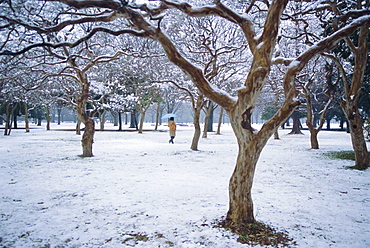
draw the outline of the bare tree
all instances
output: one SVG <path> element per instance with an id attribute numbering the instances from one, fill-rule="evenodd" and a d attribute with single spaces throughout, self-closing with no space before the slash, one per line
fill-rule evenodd
<path id="1" fill-rule="evenodd" d="M 358 101 L 360 97 L 361 89 L 364 80 L 364 76 L 369 55 L 369 44 L 368 40 L 369 32 L 369 22 L 364 22 L 352 36 L 346 36 L 341 42 L 340 46 L 343 50 L 348 49 L 349 51 L 342 60 L 331 54 L 324 53 L 323 55 L 333 60 L 337 66 L 341 74 L 344 88 L 343 99 L 340 105 L 347 118 L 351 135 L 352 144 L 355 154 L 355 164 L 354 168 L 362 170 L 368 168 L 370 164 L 364 133 L 363 123 L 358 106 Z M 350 25 L 356 21 L 360 21 L 367 18 L 370 13 L 370 0 L 365 1 L 334 1 L 328 5 L 322 6 L 321 13 L 334 13 L 336 17 L 334 20 L 320 19 L 326 27 L 326 33 L 332 35 L 338 32 L 345 27 Z M 352 57 L 354 66 L 346 67 L 344 62 L 348 57 Z"/>
<path id="2" fill-rule="evenodd" d="M 330 106 L 334 99 L 337 85 L 339 81 L 340 77 L 337 76 L 335 80 L 333 69 L 333 65 L 328 63 L 324 61 L 317 60 L 312 64 L 312 68 L 308 69 L 305 77 L 298 80 L 301 91 L 302 96 L 306 99 L 305 105 L 307 109 L 307 115 L 306 124 L 310 132 L 310 137 L 311 149 L 319 149 L 318 134 L 322 129 L 325 122 L 325 118 Z M 322 79 L 322 75 L 325 75 L 325 80 Z"/>

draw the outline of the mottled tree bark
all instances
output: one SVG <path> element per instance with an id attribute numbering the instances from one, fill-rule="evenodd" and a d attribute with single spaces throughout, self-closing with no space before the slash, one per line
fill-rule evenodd
<path id="1" fill-rule="evenodd" d="M 368 41 L 369 25 L 365 25 L 360 28 L 360 32 L 358 40 L 358 47 L 352 51 L 354 52 L 355 62 L 354 70 L 350 87 L 348 84 L 345 86 L 346 92 L 345 94 L 346 98 L 341 104 L 343 110 L 346 115 L 349 122 L 349 126 L 351 135 L 352 144 L 355 154 L 355 168 L 362 170 L 368 168 L 370 164 L 369 154 L 367 149 L 366 142 L 363 131 L 363 122 L 360 115 L 357 103 L 359 98 L 364 77 L 368 56 L 369 46 Z M 347 38 L 347 43 L 350 42 Z"/>
<path id="2" fill-rule="evenodd" d="M 81 157 L 93 157 L 93 152 L 92 148 L 94 141 L 93 142 L 95 131 L 95 123 L 93 119 L 89 117 L 89 116 L 86 112 L 86 104 L 88 100 L 89 95 L 90 83 L 87 78 L 86 72 L 80 70 L 75 67 L 75 71 L 78 76 L 81 87 L 81 94 L 79 94 L 76 102 L 76 106 L 78 121 L 82 122 L 85 126 L 81 142 L 82 146 L 82 153 Z"/>
<path id="3" fill-rule="evenodd" d="M 370 161 L 367 148 L 366 142 L 363 131 L 363 122 L 360 115 L 357 102 L 359 98 L 364 77 L 368 56 L 369 46 L 368 42 L 369 24 L 366 23 L 361 26 L 358 41 L 358 46 L 357 48 L 349 38 L 344 39 L 350 48 L 354 58 L 354 69 L 350 83 L 347 77 L 346 72 L 338 60 L 333 56 L 325 55 L 334 61 L 341 72 L 344 86 L 344 99 L 341 103 L 341 106 L 347 118 L 349 130 L 351 134 L 352 147 L 353 147 L 355 155 L 355 165 L 353 168 L 361 170 L 367 169 L 370 165 Z"/>
<path id="4" fill-rule="evenodd" d="M 358 112 L 357 104 L 353 103 L 353 106 L 349 106 L 352 104 L 348 104 L 342 103 L 342 107 L 348 119 L 351 138 L 352 144 L 355 154 L 355 164 L 354 168 L 361 170 L 367 169 L 370 165 L 369 152 L 368 153 L 366 142 L 363 131 L 363 122 Z"/>

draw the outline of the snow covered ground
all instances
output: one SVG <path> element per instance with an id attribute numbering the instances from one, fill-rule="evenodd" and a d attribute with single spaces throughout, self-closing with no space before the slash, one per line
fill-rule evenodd
<path id="1" fill-rule="evenodd" d="M 56 129 L 66 128 L 66 123 L 59 126 L 52 124 L 52 131 L 45 131 L 43 127 L 34 127 L 29 134 L 22 129 L 13 130 L 10 136 L 0 136 L 0 247 L 189 247 L 249 247 L 236 241 L 237 237 L 226 230 L 212 226 L 226 214 L 228 207 L 228 182 L 234 167 L 237 150 L 236 142 L 230 127 L 226 124 L 222 129 L 222 135 L 209 134 L 207 139 L 201 139 L 198 152 L 189 149 L 193 133 L 192 127 L 179 126 L 174 145 L 168 143 L 168 132 L 96 132 L 93 158 L 81 158 L 80 136 L 71 131 L 61 131 Z M 280 130 L 281 140 L 270 139 L 262 154 L 257 167 L 253 191 L 256 219 L 288 233 L 297 243 L 296 247 L 350 247 L 361 248 L 370 247 L 370 171 L 347 170 L 346 166 L 354 165 L 352 161 L 333 160 L 323 154 L 329 151 L 351 150 L 350 135 L 344 132 L 324 131 L 319 133 L 320 150 L 309 150 L 309 135 L 287 135 L 287 130 Z M 167 127 L 161 126 L 160 130 L 167 131 Z"/>

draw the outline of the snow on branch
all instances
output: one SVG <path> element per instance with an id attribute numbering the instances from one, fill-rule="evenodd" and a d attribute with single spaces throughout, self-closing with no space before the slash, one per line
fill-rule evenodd
<path id="1" fill-rule="evenodd" d="M 39 47 L 48 47 L 52 48 L 67 47 L 71 47 L 71 48 L 75 47 L 88 40 L 98 32 L 103 32 L 116 36 L 123 34 L 129 34 L 134 36 L 143 37 L 145 36 L 145 32 L 141 31 L 137 31 L 129 29 L 120 30 L 116 31 L 101 27 L 96 27 L 88 34 L 87 35 L 72 43 L 68 42 L 56 43 L 43 42 L 30 45 L 18 51 L 13 51 L 5 50 L 2 52 L 0 52 L 0 56 L 3 55 L 11 55 L 13 56 L 22 54 L 32 49 Z"/>
<path id="2" fill-rule="evenodd" d="M 29 30 L 33 30 L 40 34 L 47 34 L 53 32 L 57 32 L 65 28 L 65 27 L 77 24 L 87 23 L 94 22 L 110 22 L 117 18 L 118 17 L 117 12 L 113 12 L 108 15 L 102 16 L 94 15 L 96 16 L 81 18 L 82 19 L 69 20 L 62 22 L 57 25 L 49 27 L 42 27 L 34 26 L 24 22 L 22 20 L 6 17 L 8 16 L 2 16 L 1 14 L 0 19 L 2 19 L 8 21 L 8 22 L 13 24 L 17 24 L 26 28 Z"/>
<path id="3" fill-rule="evenodd" d="M 313 45 L 299 56 L 296 61 L 300 63 L 295 63 L 293 67 L 291 63 L 289 68 L 294 68 L 298 70 L 304 66 L 312 57 L 320 53 L 323 53 L 331 50 L 336 47 L 340 40 L 341 40 L 352 34 L 356 29 L 364 25 L 370 25 L 370 15 L 366 15 L 356 19 L 346 26 L 338 30 L 331 35 L 321 40 Z"/>
<path id="4" fill-rule="evenodd" d="M 219 1 L 215 1 L 215 5 L 210 5 L 196 8 L 191 5 L 187 3 L 181 3 L 173 1 L 163 0 L 160 8 L 163 10 L 167 8 L 173 8 L 177 9 L 181 11 L 189 16 L 195 17 L 216 16 L 223 18 L 235 24 L 239 25 L 242 29 L 250 45 L 254 47 L 256 42 L 255 41 L 256 34 L 253 27 L 252 21 L 246 15 L 237 13 L 226 6 Z"/>
<path id="5" fill-rule="evenodd" d="M 272 59 L 272 64 L 283 64 L 287 66 L 290 65 L 291 62 L 294 61 L 294 58 L 287 58 L 281 57 L 277 57 Z"/>
<path id="6" fill-rule="evenodd" d="M 190 90 L 186 88 L 179 85 L 179 84 L 172 80 L 164 80 L 160 81 L 152 81 L 152 83 L 170 83 L 174 85 L 179 89 L 185 91 L 189 96 L 191 100 L 192 105 L 193 109 L 196 105 L 195 104 L 195 99 L 193 95 Z"/>

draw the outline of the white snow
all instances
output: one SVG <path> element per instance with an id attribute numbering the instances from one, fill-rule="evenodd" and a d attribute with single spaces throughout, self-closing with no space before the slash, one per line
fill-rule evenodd
<path id="1" fill-rule="evenodd" d="M 264 42 L 260 42 L 257 46 L 256 48 L 259 50 L 261 49 L 264 44 Z"/>
<path id="2" fill-rule="evenodd" d="M 93 158 L 81 158 L 80 136 L 71 131 L 57 131 L 67 126 L 52 124 L 52 131 L 45 131 L 43 127 L 32 126 L 31 133 L 25 133 L 23 129 L 13 130 L 10 136 L 0 135 L 0 217 L 0 247 L 212 247 L 249 247 L 236 241 L 237 237 L 224 229 L 214 228 L 212 224 L 224 217 L 228 209 L 228 181 L 233 171 L 237 150 L 237 145 L 230 126 L 224 124 L 221 135 L 208 134 L 208 138 L 200 140 L 198 153 L 189 149 L 193 131 L 192 127 L 179 126 L 174 145 L 168 144 L 169 136 L 167 132 L 96 132 Z M 297 243 L 297 247 L 349 247 L 364 248 L 370 246 L 370 189 L 369 171 L 348 170 L 344 167 L 353 165 L 353 161 L 333 160 L 322 154 L 330 151 L 351 150 L 350 135 L 345 132 L 323 131 L 319 134 L 320 150 L 309 150 L 309 135 L 287 135 L 288 130 L 280 130 L 281 140 L 270 139 L 261 156 L 256 170 L 253 193 L 256 218 L 282 231 L 286 230 Z M 137 233 L 148 238 L 140 241 Z M 167 131 L 167 127 L 161 125 L 160 130 Z"/>
<path id="3" fill-rule="evenodd" d="M 299 64 L 302 62 L 295 60 L 294 60 L 289 64 L 288 68 L 293 68 L 299 66 Z"/>

